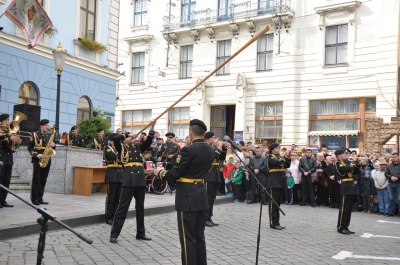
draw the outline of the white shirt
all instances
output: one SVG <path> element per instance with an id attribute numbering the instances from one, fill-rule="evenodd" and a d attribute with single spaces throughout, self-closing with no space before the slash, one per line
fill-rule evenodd
<path id="1" fill-rule="evenodd" d="M 294 179 L 295 184 L 300 184 L 301 178 L 301 173 L 298 167 L 299 167 L 299 160 L 297 159 L 293 161 L 291 161 L 291 164 L 289 168 Z"/>

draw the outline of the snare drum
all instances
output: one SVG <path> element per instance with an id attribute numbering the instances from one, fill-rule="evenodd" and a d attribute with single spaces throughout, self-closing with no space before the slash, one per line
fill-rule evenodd
<path id="1" fill-rule="evenodd" d="M 146 161 L 145 164 L 145 169 L 148 170 L 153 170 L 154 168 L 154 163 L 151 161 Z"/>

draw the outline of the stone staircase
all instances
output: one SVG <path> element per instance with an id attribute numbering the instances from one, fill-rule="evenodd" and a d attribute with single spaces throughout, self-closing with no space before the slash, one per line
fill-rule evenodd
<path id="1" fill-rule="evenodd" d="M 10 190 L 11 190 L 15 192 L 30 192 L 31 189 L 30 182 L 25 180 L 21 180 L 20 181 L 19 176 L 13 176 L 11 177 L 10 186 Z"/>

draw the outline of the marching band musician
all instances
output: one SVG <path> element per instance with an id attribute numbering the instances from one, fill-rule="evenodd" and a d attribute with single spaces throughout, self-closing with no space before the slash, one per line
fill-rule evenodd
<path id="1" fill-rule="evenodd" d="M 68 141 L 68 146 L 80 147 L 84 147 L 84 141 L 82 136 L 80 135 L 78 135 L 78 131 L 77 126 L 72 126 L 70 132 L 68 136 L 67 143 Z"/>
<path id="2" fill-rule="evenodd" d="M 98 135 L 97 137 L 93 139 L 93 149 L 102 150 L 103 150 L 106 145 L 107 145 L 108 139 L 104 137 L 104 129 L 102 128 L 100 128 L 96 130 L 96 131 Z"/>
<path id="3" fill-rule="evenodd" d="M 169 132 L 165 135 L 167 138 L 166 143 L 162 144 L 160 150 L 158 159 L 159 163 L 160 161 L 164 162 L 164 165 L 166 169 L 171 169 L 174 156 L 176 157 L 176 156 L 179 152 L 177 144 L 174 140 L 175 136 L 175 134 L 171 132 Z"/>
<path id="4" fill-rule="evenodd" d="M 207 128 L 203 121 L 195 119 L 190 121 L 189 130 L 189 137 L 192 144 L 185 146 L 177 156 L 176 162 L 171 170 L 165 170 L 162 168 L 157 168 L 154 173 L 161 178 L 165 178 L 173 181 L 177 180 L 177 190 L 175 200 L 175 208 L 177 212 L 178 228 L 181 247 L 181 259 L 183 265 L 202 264 L 207 264 L 207 258 L 205 237 L 204 233 L 205 227 L 205 218 L 207 207 L 207 194 L 204 183 L 204 177 L 209 171 L 214 158 L 214 151 L 212 147 L 205 143 L 204 136 Z"/>
<path id="5" fill-rule="evenodd" d="M 12 142 L 20 144 L 22 141 L 19 136 L 14 136 L 7 135 L 7 131 L 5 130 L 3 131 L 4 135 L 1 140 L 0 157 L 0 161 L 4 162 L 0 174 L 0 183 L 7 188 L 9 188 L 11 178 L 13 163 L 13 153 L 16 151 L 11 148 Z M 6 200 L 8 192 L 0 188 L 0 208 L 7 207 L 15 207 L 12 205 L 7 203 Z M 3 128 L 7 128 L 9 125 L 9 114 L 0 114 L 0 123 Z"/>
<path id="6" fill-rule="evenodd" d="M 138 142 L 133 144 L 136 135 L 127 133 L 114 136 L 113 141 L 118 154 L 118 158 L 123 167 L 123 175 L 122 188 L 116 213 L 115 213 L 110 236 L 110 243 L 117 243 L 117 239 L 122 229 L 132 198 L 135 197 L 136 221 L 137 223 L 136 240 L 152 240 L 145 235 L 144 216 L 144 204 L 146 185 L 142 153 L 149 148 L 153 140 L 155 121 L 151 121 L 151 127 L 147 139 L 142 143 Z"/>
<path id="7" fill-rule="evenodd" d="M 342 234 L 347 235 L 354 234 L 354 232 L 350 231 L 349 228 L 351 217 L 353 201 L 354 201 L 356 192 L 355 187 L 356 184 L 357 186 L 357 182 L 354 178 L 355 171 L 359 169 L 358 168 L 355 162 L 346 159 L 345 149 L 340 149 L 335 151 L 335 154 L 337 158 L 336 167 L 337 175 L 341 182 L 340 188 L 341 202 L 341 206 L 339 210 L 338 222 L 337 227 L 337 231 Z"/>
<path id="8" fill-rule="evenodd" d="M 286 185 L 286 175 L 285 168 L 290 168 L 291 160 L 286 156 L 281 156 L 280 153 L 279 144 L 273 143 L 268 146 L 270 153 L 267 159 L 267 175 L 266 188 L 268 189 L 271 196 L 279 206 L 284 197 L 284 192 Z M 280 230 L 286 228 L 280 225 L 280 221 L 279 208 L 271 201 L 269 205 L 269 210 L 270 228 Z"/>
<path id="9" fill-rule="evenodd" d="M 43 119 L 39 122 L 40 130 L 33 133 L 33 137 L 31 137 L 28 147 L 28 150 L 32 157 L 33 169 L 33 174 L 31 192 L 30 196 L 31 200 L 34 205 L 49 204 L 48 202 L 43 201 L 43 196 L 48 175 L 50 170 L 51 162 L 51 157 L 47 165 L 45 168 L 40 167 L 40 162 L 44 157 L 43 153 L 46 147 L 49 142 L 51 136 L 52 135 L 48 133 L 50 129 L 49 123 L 49 119 Z M 55 149 L 55 145 L 53 141 L 50 145 L 51 148 Z"/>
<path id="10" fill-rule="evenodd" d="M 119 196 L 121 192 L 122 185 L 123 173 L 122 165 L 118 159 L 118 153 L 114 145 L 113 138 L 119 134 L 116 133 L 112 133 L 108 136 L 109 144 L 105 146 L 104 151 L 104 160 L 106 164 L 107 169 L 106 171 L 105 182 L 107 185 L 107 193 L 105 207 L 105 222 L 111 226 L 118 204 L 119 200 Z"/>
<path id="11" fill-rule="evenodd" d="M 212 147 L 214 151 L 214 159 L 212 163 L 212 167 L 210 171 L 206 174 L 205 178 L 206 188 L 208 200 L 208 207 L 206 212 L 206 216 L 205 225 L 208 227 L 218 226 L 220 224 L 214 223 L 211 219 L 213 215 L 213 207 L 216 197 L 219 186 L 221 182 L 220 160 L 225 160 L 227 148 L 223 146 L 221 150 L 217 148 L 215 144 L 219 141 L 215 137 L 214 132 L 209 131 L 206 132 L 204 137 L 206 143 Z"/>
<path id="12" fill-rule="evenodd" d="M 176 158 L 179 152 L 178 146 L 176 142 L 174 141 L 175 137 L 175 133 L 169 132 L 165 135 L 167 138 L 166 142 L 162 144 L 159 153 L 158 161 L 162 161 L 164 166 L 167 170 L 171 169 Z M 171 193 L 174 188 L 175 184 L 175 182 L 168 181 L 168 185 L 171 190 Z"/>

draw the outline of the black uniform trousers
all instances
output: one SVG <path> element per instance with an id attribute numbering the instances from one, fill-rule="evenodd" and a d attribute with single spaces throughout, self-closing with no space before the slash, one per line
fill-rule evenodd
<path id="1" fill-rule="evenodd" d="M 269 204 L 269 211 L 270 227 L 272 228 L 276 226 L 280 226 L 280 221 L 279 223 L 280 217 L 279 208 L 271 201 Z M 284 197 L 284 189 L 282 188 L 270 188 L 269 191 L 270 194 L 273 199 L 278 205 L 279 207 Z"/>
<path id="2" fill-rule="evenodd" d="M 347 230 L 350 224 L 352 210 L 352 206 L 355 199 L 355 195 L 344 195 L 340 198 L 342 198 L 341 204 L 342 204 L 339 210 L 338 222 L 337 227 L 338 231 L 340 232 L 343 230 Z"/>
<path id="3" fill-rule="evenodd" d="M 213 215 L 213 207 L 216 197 L 217 192 L 219 187 L 219 182 L 206 182 L 206 188 L 208 200 L 208 205 L 206 213 L 206 220 L 210 222 Z"/>
<path id="4" fill-rule="evenodd" d="M 1 184 L 7 188 L 9 188 L 11 178 L 12 170 L 12 165 L 8 164 L 4 164 L 2 170 L 2 175 L 0 172 L 0 184 Z M 8 193 L 6 190 L 0 189 L 0 203 L 2 203 L 6 202 L 6 198 L 8 194 Z"/>
<path id="5" fill-rule="evenodd" d="M 202 211 L 194 211 L 190 212 L 184 211 L 177 211 L 177 216 L 179 235 L 181 246 L 182 254 L 182 265 L 207 265 L 206 245 L 204 232 L 205 228 L 205 217 L 206 211 L 204 210 Z"/>
<path id="6" fill-rule="evenodd" d="M 109 182 L 107 188 L 107 192 L 105 210 L 105 220 L 113 220 L 116 211 L 118 206 L 121 193 L 122 186 L 122 182 Z"/>
<path id="7" fill-rule="evenodd" d="M 45 187 L 50 169 L 51 163 L 49 162 L 47 166 L 45 168 L 41 168 L 38 162 L 34 162 L 33 165 L 33 174 L 31 192 L 31 201 L 33 202 L 37 200 L 42 202 Z"/>
<path id="8" fill-rule="evenodd" d="M 305 204 L 308 197 L 310 199 L 310 203 L 313 204 L 315 203 L 315 190 L 314 183 L 311 182 L 311 178 L 310 174 L 307 176 L 302 175 L 301 181 L 302 189 L 302 203 Z"/>
<path id="9" fill-rule="evenodd" d="M 141 187 L 122 187 L 121 194 L 118 207 L 117 208 L 112 225 L 111 233 L 110 238 L 118 238 L 121 231 L 124 223 L 133 197 L 135 198 L 136 222 L 137 228 L 136 236 L 145 236 L 144 215 L 145 186 Z"/>
<path id="10" fill-rule="evenodd" d="M 341 204 L 340 199 L 340 184 L 335 181 L 330 181 L 329 184 L 329 196 L 330 200 L 329 202 L 331 207 L 337 207 Z"/>

